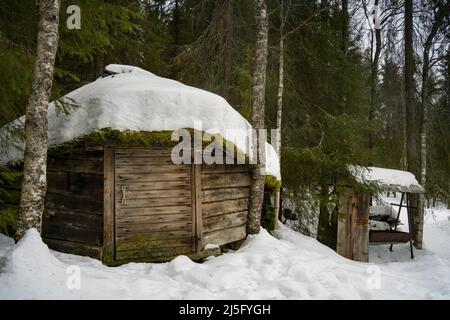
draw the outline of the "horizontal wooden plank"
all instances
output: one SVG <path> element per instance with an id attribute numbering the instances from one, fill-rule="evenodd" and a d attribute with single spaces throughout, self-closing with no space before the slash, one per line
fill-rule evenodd
<path id="1" fill-rule="evenodd" d="M 146 165 L 120 166 L 116 165 L 115 169 L 116 175 L 125 174 L 123 175 L 132 174 L 146 175 L 161 174 L 185 173 L 189 174 L 190 170 L 190 166 L 184 165 L 175 165 L 172 164 L 168 165 L 160 165 L 156 166 L 152 165 Z"/>
<path id="2" fill-rule="evenodd" d="M 248 211 L 240 212 L 215 216 L 204 218 L 203 224 L 203 228 L 205 233 L 210 232 L 241 225 L 245 225 L 247 221 Z"/>
<path id="3" fill-rule="evenodd" d="M 49 157 L 47 163 L 47 171 L 70 172 L 80 173 L 103 174 L 103 160 L 79 159 L 70 159 L 55 157 Z"/>
<path id="4" fill-rule="evenodd" d="M 87 198 L 99 199 L 103 198 L 103 175 L 83 174 L 78 173 L 56 172 L 47 172 L 47 176 L 48 184 L 47 191 L 49 192 L 63 194 L 74 193 L 78 196 L 83 196 Z"/>
<path id="5" fill-rule="evenodd" d="M 158 157 L 165 156 L 169 157 L 171 156 L 172 148 L 170 147 L 153 147 L 149 148 L 115 148 L 114 150 L 116 159 L 122 156 L 129 157 L 143 156 L 148 157 Z"/>
<path id="6" fill-rule="evenodd" d="M 127 208 L 153 207 L 170 206 L 189 205 L 191 204 L 191 200 L 190 196 L 176 197 L 164 198 L 132 199 L 126 198 L 126 203 L 122 203 L 122 199 L 120 195 L 117 195 L 115 201 L 116 205 L 116 209 Z"/>
<path id="7" fill-rule="evenodd" d="M 241 240 L 246 238 L 246 225 L 241 225 L 243 226 L 238 226 L 230 228 L 212 232 L 206 233 L 204 235 L 203 241 L 204 245 L 209 244 L 213 244 L 221 246 L 222 245 L 236 241 Z"/>
<path id="8" fill-rule="evenodd" d="M 130 233 L 126 233 L 119 235 L 116 234 L 116 239 L 117 243 L 121 241 L 158 241 L 172 239 L 176 239 L 188 237 L 192 237 L 192 230 L 178 230 L 174 231 L 170 230 L 171 231 L 158 231 L 146 232 L 148 231 Z"/>
<path id="9" fill-rule="evenodd" d="M 116 251 L 116 260 L 128 260 L 145 259 L 149 258 L 158 261 L 162 260 L 166 261 L 179 255 L 185 255 L 191 253 L 191 249 L 188 247 L 182 246 L 184 247 L 174 247 L 170 248 L 162 247 L 156 248 L 153 250 L 149 249 L 145 250 L 119 251 Z"/>
<path id="10" fill-rule="evenodd" d="M 170 156 L 131 156 L 133 157 L 125 156 L 116 156 L 115 161 L 115 165 L 120 167 L 131 166 L 151 166 L 170 165 L 174 165 L 174 164 Z"/>
<path id="11" fill-rule="evenodd" d="M 89 245 L 81 243 L 67 241 L 55 239 L 47 238 L 43 238 L 43 241 L 52 249 L 61 252 L 78 255 L 84 256 L 88 256 L 93 258 L 101 260 L 102 256 L 102 246 L 97 246 Z"/>
<path id="12" fill-rule="evenodd" d="M 247 165 L 241 164 L 243 165 L 237 164 L 214 164 L 210 165 L 204 164 L 202 166 L 202 173 L 207 174 L 211 173 L 215 174 L 219 173 L 244 172 L 250 172 L 251 168 Z"/>
<path id="13" fill-rule="evenodd" d="M 43 237 L 61 240 L 84 243 L 94 245 L 101 245 L 102 243 L 103 234 L 101 231 L 82 228 L 74 226 L 56 224 L 47 221 L 47 223 L 43 224 Z"/>
<path id="14" fill-rule="evenodd" d="M 190 175 L 189 171 L 184 173 L 170 173 L 148 174 L 138 174 L 140 173 L 132 174 L 116 174 L 116 182 L 121 183 L 149 183 L 157 181 L 186 181 L 186 182 L 190 181 Z"/>
<path id="15" fill-rule="evenodd" d="M 192 211 L 191 204 L 187 205 L 174 206 L 152 207 L 148 207 L 130 208 L 124 207 L 120 208 L 116 208 L 116 216 L 119 217 L 123 216 L 125 217 L 129 217 L 145 215 L 161 215 L 180 214 L 184 214 L 189 213 L 190 215 Z"/>
<path id="16" fill-rule="evenodd" d="M 215 189 L 205 190 L 201 191 L 201 198 L 203 203 L 227 200 L 246 198 L 248 198 L 250 194 L 250 188 L 244 187 L 246 188 L 227 188 Z"/>
<path id="17" fill-rule="evenodd" d="M 126 184 L 127 186 L 127 190 L 130 191 L 139 191 L 160 190 L 164 190 L 189 189 L 190 185 L 188 180 L 184 181 L 157 181 L 145 183 L 130 183 Z"/>
<path id="18" fill-rule="evenodd" d="M 73 211 L 65 209 L 58 209 L 46 208 L 44 215 L 44 219 L 43 223 L 48 223 L 48 222 L 61 225 L 70 225 L 97 230 L 103 230 L 103 219 L 101 215 L 96 215 Z"/>
<path id="19" fill-rule="evenodd" d="M 202 208 L 203 216 L 206 217 L 214 216 L 223 214 L 236 212 L 240 212 L 248 210 L 249 199 L 248 198 L 244 199 L 228 200 L 225 201 L 205 203 L 202 204 Z"/>
<path id="20" fill-rule="evenodd" d="M 224 173 L 220 174 L 202 173 L 202 190 L 223 188 L 230 187 L 247 187 L 251 186 L 251 175 L 248 173 Z"/>
<path id="21" fill-rule="evenodd" d="M 116 185 L 116 201 L 122 201 L 123 195 L 122 187 L 126 187 L 125 191 L 125 197 L 127 200 L 136 199 L 150 199 L 157 198 L 155 199 L 164 198 L 173 198 L 186 197 L 190 198 L 192 192 L 188 189 L 183 189 L 161 190 L 129 190 L 127 185 Z"/>
<path id="22" fill-rule="evenodd" d="M 156 221 L 149 221 L 141 223 L 136 224 L 125 224 L 117 222 L 116 225 L 116 232 L 119 237 L 125 234 L 130 233 L 130 234 L 141 233 L 161 232 L 176 231 L 188 230 L 192 228 L 192 221 L 186 221 L 174 222 L 165 222 L 159 223 Z"/>
<path id="23" fill-rule="evenodd" d="M 47 193 L 46 198 L 46 208 L 53 209 L 66 209 L 72 211 L 86 212 L 87 213 L 101 215 L 103 214 L 103 201 L 96 199 L 90 199 L 82 197 L 77 196 L 73 194 L 69 194 L 65 195 L 52 193 Z"/>
<path id="24" fill-rule="evenodd" d="M 49 157 L 55 158 L 59 158 L 83 160 L 103 160 L 103 146 L 93 146 L 91 147 L 88 146 L 84 147 L 76 147 L 68 151 L 63 153 L 59 152 L 55 152 L 49 151 Z"/>
<path id="25" fill-rule="evenodd" d="M 121 226 L 131 224 L 135 224 L 148 223 L 150 220 L 154 223 L 165 223 L 174 222 L 191 221 L 192 214 L 190 213 L 163 214 L 143 215 L 116 215 L 116 224 Z"/>
<path id="26" fill-rule="evenodd" d="M 186 238 L 172 239 L 157 241 L 125 241 L 117 242 L 116 247 L 116 251 L 140 251 L 140 250 L 144 251 L 148 249 L 168 248 L 175 247 L 186 247 L 190 248 L 192 240 L 192 237 L 184 237 Z"/>

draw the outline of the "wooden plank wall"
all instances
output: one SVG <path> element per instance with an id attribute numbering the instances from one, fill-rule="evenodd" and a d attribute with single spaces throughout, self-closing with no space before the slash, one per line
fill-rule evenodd
<path id="1" fill-rule="evenodd" d="M 115 230 L 116 260 L 134 260 L 145 259 L 164 260 L 168 256 L 192 253 L 192 239 L 194 227 L 192 218 L 191 179 L 191 165 L 176 165 L 171 162 L 171 148 L 153 148 L 123 148 L 115 149 Z"/>
<path id="2" fill-rule="evenodd" d="M 47 171 L 48 185 L 45 210 L 43 220 L 43 228 L 42 233 L 44 241 L 53 249 L 64 252 L 90 256 L 101 260 L 103 228 L 103 147 L 85 147 L 75 149 L 70 152 L 58 155 L 49 155 Z"/>
<path id="3" fill-rule="evenodd" d="M 341 255 L 352 260 L 364 262 L 368 262 L 369 227 L 368 223 L 369 215 L 369 211 L 370 195 L 349 190 L 345 190 L 340 200 L 340 207 L 339 209 L 340 217 L 338 221 L 337 242 L 337 246 L 336 251 Z"/>
<path id="4" fill-rule="evenodd" d="M 210 243 L 212 244 L 221 245 L 244 239 L 246 236 L 246 225 L 248 213 L 249 200 L 251 181 L 251 172 L 248 166 L 242 165 L 215 165 L 202 165 L 201 175 L 202 181 L 201 202 L 201 206 L 203 218 L 203 245 Z"/>

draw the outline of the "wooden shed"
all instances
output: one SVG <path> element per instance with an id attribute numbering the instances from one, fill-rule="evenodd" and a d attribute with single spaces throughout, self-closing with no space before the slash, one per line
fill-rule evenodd
<path id="1" fill-rule="evenodd" d="M 372 196 L 371 192 L 358 190 L 354 190 L 347 188 L 341 190 L 341 195 L 339 203 L 339 216 L 337 230 L 337 235 L 336 252 L 345 257 L 356 261 L 369 262 L 369 245 L 379 245 L 381 244 L 390 245 L 391 252 L 394 244 L 405 243 L 409 242 L 411 255 L 411 259 L 414 257 L 412 243 L 413 234 L 412 229 L 412 218 L 408 209 L 407 216 L 408 232 L 396 230 L 399 223 L 400 215 L 402 208 L 410 208 L 408 195 L 412 193 L 423 193 L 424 189 L 410 172 L 383 168 L 373 167 L 365 168 L 352 166 L 351 170 L 357 180 L 361 183 L 375 183 L 381 191 L 401 192 L 400 204 L 393 203 L 387 204 L 391 206 L 398 206 L 398 210 L 394 219 L 394 227 L 390 226 L 385 230 L 370 230 L 369 220 L 371 216 L 372 202 Z"/>
<path id="2" fill-rule="evenodd" d="M 166 261 L 182 253 L 196 260 L 218 252 L 218 246 L 245 239 L 251 180 L 250 166 L 246 165 L 208 165 L 204 164 L 180 165 L 173 164 L 171 160 L 171 147 L 134 147 L 90 146 L 77 148 L 66 153 L 50 156 L 48 160 L 48 188 L 42 235 L 45 242 L 53 249 L 64 252 L 90 256 L 109 264 L 118 264 L 130 261 Z"/>
<path id="3" fill-rule="evenodd" d="M 94 257 L 108 264 L 119 264 L 129 261 L 165 261 L 182 254 L 198 259 L 220 252 L 219 246 L 245 239 L 251 180 L 251 167 L 240 163 L 249 161 L 229 161 L 230 157 L 234 160 L 250 160 L 252 155 L 250 137 L 252 128 L 249 122 L 223 98 L 215 94 L 155 75 L 145 70 L 133 66 L 108 65 L 104 76 L 68 94 L 58 101 L 48 104 L 48 134 L 50 147 L 47 170 L 48 185 L 42 234 L 44 241 L 55 250 Z M 194 161 L 173 162 L 171 156 L 173 146 L 183 142 L 172 135 L 182 129 L 191 140 L 190 132 L 194 132 L 194 139 L 182 147 L 192 153 L 204 151 L 210 146 L 203 138 L 197 145 L 195 138 L 199 135 L 223 139 L 218 148 L 211 148 L 216 156 L 223 157 L 225 164 L 189 164 Z M 23 141 L 15 140 L 8 144 L 9 148 L 0 154 L 0 165 L 23 160 Z M 266 143 L 266 173 L 274 176 L 278 184 L 280 179 L 279 160 L 273 147 Z M 10 125 L 17 127 L 24 124 L 24 119 L 18 119 Z M 66 112 L 61 112 L 58 106 L 66 103 Z"/>

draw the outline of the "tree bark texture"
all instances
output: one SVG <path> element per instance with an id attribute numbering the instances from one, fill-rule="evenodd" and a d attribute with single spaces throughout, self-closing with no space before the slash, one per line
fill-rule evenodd
<path id="1" fill-rule="evenodd" d="M 47 110 L 52 86 L 54 66 L 58 42 L 58 32 L 60 0 L 40 0 L 39 5 L 40 20 L 38 30 L 36 56 L 32 77 L 31 86 L 26 109 L 25 132 L 25 149 L 23 179 L 20 206 L 17 225 L 16 240 L 19 240 L 27 229 L 34 228 L 41 230 L 42 217 L 47 186 L 46 172 L 48 141 L 48 125 Z"/>
<path id="2" fill-rule="evenodd" d="M 267 9 L 265 0 L 255 0 L 256 36 L 256 41 L 252 93 L 253 97 L 252 102 L 252 122 L 253 128 L 257 131 L 264 128 L 265 106 L 266 67 L 267 67 L 268 24 Z M 251 188 L 250 201 L 249 216 L 247 224 L 247 231 L 250 235 L 259 233 L 262 207 L 264 193 L 265 171 L 265 141 L 259 138 L 252 142 L 257 144 L 258 155 L 259 159 L 253 171 L 252 184 Z"/>

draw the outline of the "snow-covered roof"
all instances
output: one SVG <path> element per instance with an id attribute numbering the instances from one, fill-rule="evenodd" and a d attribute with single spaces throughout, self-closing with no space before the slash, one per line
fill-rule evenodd
<path id="1" fill-rule="evenodd" d="M 58 111 L 54 102 L 50 103 L 48 112 L 49 126 L 48 134 L 50 146 L 59 145 L 99 129 L 108 128 L 124 131 L 170 131 L 186 128 L 200 129 L 211 134 L 219 134 L 227 140 L 232 142 L 240 150 L 252 158 L 251 143 L 247 138 L 252 127 L 248 121 L 232 107 L 228 103 L 223 97 L 201 89 L 185 85 L 177 81 L 157 76 L 137 67 L 121 65 L 108 65 L 105 70 L 112 75 L 104 77 L 77 89 L 64 97 L 66 101 L 74 101 L 79 106 L 71 109 L 68 115 Z M 274 149 L 270 144 L 266 142 L 266 173 L 274 176 L 281 180 L 279 160 Z M 7 150 L 0 152 L 0 164 L 23 159 L 23 151 L 12 147 Z M 24 122 L 23 117 L 15 121 L 16 125 Z M 22 142 L 16 141 L 16 145 L 23 146 Z"/>
<path id="2" fill-rule="evenodd" d="M 364 167 L 353 165 L 349 166 L 350 173 L 361 183 L 370 182 L 379 184 L 385 191 L 392 191 L 414 193 L 423 193 L 424 189 L 418 182 L 415 176 L 411 172 L 406 171 L 376 167 Z"/>

